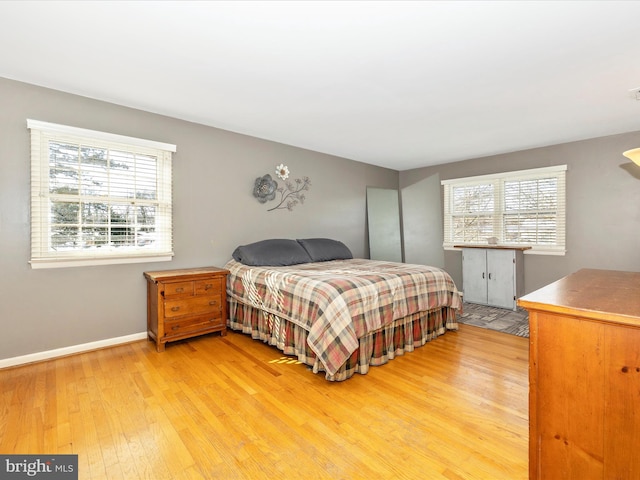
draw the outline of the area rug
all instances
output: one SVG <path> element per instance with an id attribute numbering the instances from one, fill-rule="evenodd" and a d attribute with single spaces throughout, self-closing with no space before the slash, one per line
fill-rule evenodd
<path id="1" fill-rule="evenodd" d="M 498 331 L 522 337 L 529 337 L 528 312 L 524 309 L 518 307 L 516 311 L 512 310 L 482 305 L 467 303 L 463 303 L 463 313 L 458 315 L 458 322 Z"/>

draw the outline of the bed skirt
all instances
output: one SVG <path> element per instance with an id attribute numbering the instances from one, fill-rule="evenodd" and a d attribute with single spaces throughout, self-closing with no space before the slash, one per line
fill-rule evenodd
<path id="1" fill-rule="evenodd" d="M 307 331 L 300 326 L 272 314 L 242 303 L 229 297 L 229 316 L 228 325 L 233 330 L 240 331 L 277 348 L 286 355 L 296 356 L 299 361 L 309 366 L 314 373 L 325 372 L 326 379 L 330 381 L 344 381 L 356 373 L 365 374 L 369 371 L 369 367 L 383 365 L 397 356 L 410 352 L 449 330 L 458 330 L 456 311 L 449 307 L 418 313 L 396 320 L 391 324 L 359 339 L 359 347 L 335 374 L 331 375 L 326 371 L 314 352 L 307 345 Z"/>

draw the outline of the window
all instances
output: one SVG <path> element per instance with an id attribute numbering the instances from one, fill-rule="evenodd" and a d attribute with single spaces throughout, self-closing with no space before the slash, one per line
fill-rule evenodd
<path id="1" fill-rule="evenodd" d="M 489 238 L 495 237 L 500 245 L 532 246 L 526 253 L 538 253 L 563 255 L 565 251 L 565 187 L 566 165 L 559 166 L 442 181 L 444 188 L 444 247 L 450 249 L 456 245 L 475 244 L 487 244 Z"/>
<path id="2" fill-rule="evenodd" d="M 28 120 L 27 125 L 31 132 L 31 268 L 44 268 L 117 263 L 163 261 L 172 258 L 172 186 L 171 153 L 177 151 L 174 145 L 36 121 Z"/>

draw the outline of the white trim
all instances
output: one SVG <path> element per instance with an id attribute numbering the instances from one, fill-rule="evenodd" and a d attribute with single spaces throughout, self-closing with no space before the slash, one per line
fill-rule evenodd
<path id="1" fill-rule="evenodd" d="M 85 258 L 71 259 L 67 258 L 58 260 L 42 259 L 33 259 L 29 261 L 32 269 L 38 269 L 59 268 L 104 265 L 116 264 L 139 263 L 148 263 L 168 261 L 172 261 L 173 251 L 171 255 L 147 256 L 117 257 L 93 258 Z"/>
<path id="2" fill-rule="evenodd" d="M 177 148 L 176 145 L 150 140 L 98 131 L 63 125 L 39 121 L 37 120 L 27 119 L 27 129 L 35 129 L 51 133 L 58 133 L 88 138 L 95 140 L 99 140 L 136 146 L 176 152 Z"/>
<path id="3" fill-rule="evenodd" d="M 566 253 L 566 249 L 557 249 L 555 250 L 551 249 L 537 248 L 535 247 L 522 252 L 526 255 L 547 255 L 564 256 Z M 443 249 L 446 251 L 462 251 L 463 247 L 444 246 Z M 516 250 L 523 246 L 515 244 L 511 247 Z M 507 244 L 501 244 L 500 246 L 503 248 L 508 248 L 511 246 Z M 491 248 L 491 244 L 487 244 L 487 248 Z M 477 246 L 477 243 L 472 245 Z"/>
<path id="4" fill-rule="evenodd" d="M 547 255 L 564 256 L 566 253 L 566 249 L 563 248 L 561 249 L 552 250 L 548 249 L 541 248 L 537 249 L 533 248 L 532 249 L 524 251 L 525 256 L 526 255 Z"/>
<path id="5" fill-rule="evenodd" d="M 174 254 L 172 250 L 172 188 L 171 173 L 172 152 L 176 151 L 175 145 L 27 119 L 27 125 L 31 133 L 31 269 L 92 266 L 97 265 L 170 261 Z M 126 218 L 123 226 L 130 228 L 134 245 L 117 246 L 112 243 L 105 243 L 102 248 L 83 248 L 79 245 L 58 249 L 51 238 L 57 233 L 52 227 L 57 211 L 52 215 L 51 202 L 70 202 L 80 212 L 82 201 L 96 202 L 103 207 L 118 205 L 133 209 L 133 216 Z M 73 181 L 74 191 L 62 193 L 56 188 L 51 189 L 51 145 L 61 141 L 69 141 L 75 150 L 85 143 L 92 148 L 103 149 L 106 156 L 119 149 L 133 162 L 134 171 L 132 176 L 119 178 L 121 185 L 155 193 L 150 199 L 136 193 L 131 199 L 123 190 L 114 195 L 109 189 L 115 184 L 111 178 L 112 167 L 108 161 L 101 165 L 98 183 L 103 188 L 95 192 L 85 192 Z M 136 210 L 151 208 L 155 211 L 150 224 L 146 227 L 138 223 Z M 151 228 L 157 237 L 151 245 L 138 244 L 139 234 Z M 69 240 L 78 240 L 85 222 L 77 216 L 75 232 L 70 231 Z M 111 220 L 104 223 L 104 240 L 112 242 Z M 74 167 L 80 180 L 81 162 Z M 82 160 L 79 152 L 72 163 Z M 142 170 L 142 174 L 137 176 L 138 165 Z"/>
<path id="6" fill-rule="evenodd" d="M 461 183 L 488 180 L 499 178 L 504 178 L 505 176 L 514 177 L 533 175 L 534 176 L 563 171 L 567 170 L 567 164 L 561 165 L 531 169 L 517 171 L 503 172 L 499 173 L 452 179 L 441 181 L 441 185 Z"/>
<path id="7" fill-rule="evenodd" d="M 38 362 L 51 359 L 104 348 L 146 339 L 148 335 L 146 331 L 139 333 L 118 337 L 61 348 L 15 357 L 0 360 L 0 369 L 15 366 Z"/>

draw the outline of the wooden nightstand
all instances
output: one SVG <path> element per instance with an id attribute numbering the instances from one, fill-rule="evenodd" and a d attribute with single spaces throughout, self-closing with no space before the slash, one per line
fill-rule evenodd
<path id="1" fill-rule="evenodd" d="M 147 282 L 147 328 L 149 338 L 154 341 L 158 352 L 164 351 L 166 342 L 178 340 L 213 332 L 219 331 L 226 336 L 227 314 L 226 282 L 228 270 L 212 267 L 144 272 Z"/>

